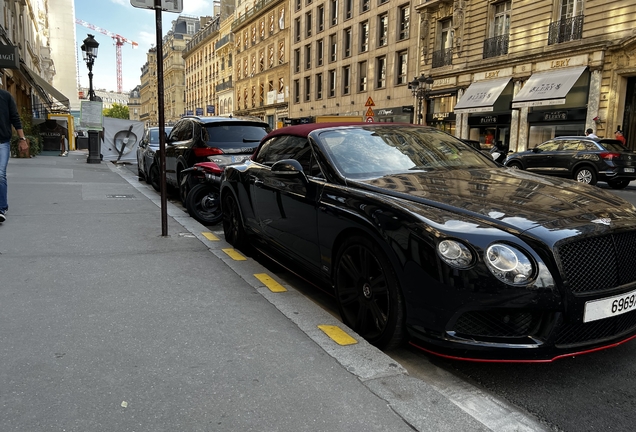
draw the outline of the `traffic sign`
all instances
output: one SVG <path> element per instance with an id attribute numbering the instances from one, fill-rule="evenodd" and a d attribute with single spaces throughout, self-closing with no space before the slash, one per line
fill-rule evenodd
<path id="1" fill-rule="evenodd" d="M 183 9 L 183 0 L 161 0 L 161 9 L 168 12 L 181 13 Z M 131 5 L 138 8 L 155 9 L 155 0 L 130 0 Z"/>
<path id="2" fill-rule="evenodd" d="M 374 115 L 373 109 L 370 107 L 369 107 L 366 112 L 365 116 L 369 116 L 373 117 Z"/>
<path id="3" fill-rule="evenodd" d="M 372 123 L 373 121 L 374 123 L 374 118 L 373 116 L 370 116 L 366 117 L 366 122 Z"/>
<path id="4" fill-rule="evenodd" d="M 375 106 L 374 102 L 371 97 L 369 97 L 366 102 L 365 106 L 369 107 L 371 106 Z"/>

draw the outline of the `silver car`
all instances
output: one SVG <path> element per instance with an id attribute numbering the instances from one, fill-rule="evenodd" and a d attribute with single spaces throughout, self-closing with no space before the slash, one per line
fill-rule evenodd
<path id="1" fill-rule="evenodd" d="M 147 183 L 151 184 L 151 177 L 149 171 L 153 163 L 155 155 L 160 146 L 159 133 L 159 127 L 151 127 L 146 129 L 143 138 L 139 144 L 137 150 L 137 155 L 138 173 L 139 179 L 144 179 Z M 166 138 L 172 129 L 172 127 L 165 126 L 165 130 Z"/>

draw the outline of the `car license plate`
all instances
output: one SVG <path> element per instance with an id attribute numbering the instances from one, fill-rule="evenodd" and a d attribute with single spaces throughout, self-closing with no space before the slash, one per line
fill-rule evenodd
<path id="1" fill-rule="evenodd" d="M 634 173 L 635 171 L 635 169 L 633 168 L 624 168 L 624 172 L 629 173 Z"/>
<path id="2" fill-rule="evenodd" d="M 589 322 L 623 314 L 636 309 L 636 290 L 624 294 L 608 298 L 590 301 L 586 302 L 584 313 L 583 322 Z"/>

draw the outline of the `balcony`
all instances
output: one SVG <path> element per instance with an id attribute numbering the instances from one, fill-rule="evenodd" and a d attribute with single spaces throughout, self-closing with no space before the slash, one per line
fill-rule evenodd
<path id="1" fill-rule="evenodd" d="M 483 51 L 483 59 L 500 56 L 508 54 L 509 42 L 509 35 L 501 35 L 484 40 Z"/>
<path id="2" fill-rule="evenodd" d="M 230 89 L 233 87 L 233 84 L 231 80 L 217 85 L 215 87 L 216 92 L 220 92 L 225 90 Z"/>
<path id="3" fill-rule="evenodd" d="M 450 65 L 452 64 L 452 47 L 447 49 L 439 50 L 433 52 L 432 61 L 432 67 L 435 68 Z"/>
<path id="4" fill-rule="evenodd" d="M 548 45 L 551 45 L 576 40 L 582 39 L 582 34 L 584 15 L 578 15 L 578 16 L 566 19 L 551 23 L 549 28 Z"/>
<path id="5" fill-rule="evenodd" d="M 234 42 L 234 33 L 230 33 L 220 39 L 215 45 L 215 50 L 218 50 L 224 46 L 231 42 Z"/>

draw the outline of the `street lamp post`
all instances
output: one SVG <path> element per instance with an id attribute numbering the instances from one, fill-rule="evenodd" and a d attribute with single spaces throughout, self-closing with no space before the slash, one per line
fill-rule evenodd
<path id="1" fill-rule="evenodd" d="M 89 100 L 92 101 L 97 100 L 93 88 L 93 75 L 92 70 L 94 63 L 98 51 L 99 43 L 95 40 L 93 35 L 88 34 L 88 37 L 83 42 L 81 49 L 83 54 L 83 58 L 87 65 L 89 73 L 88 72 L 89 82 Z M 101 163 L 100 145 L 99 138 L 99 132 L 92 129 L 88 131 L 88 144 L 89 154 L 87 159 L 87 163 Z"/>
<path id="2" fill-rule="evenodd" d="M 408 83 L 408 87 L 412 92 L 413 96 L 417 98 L 418 104 L 417 124 L 422 124 L 422 105 L 424 100 L 427 100 L 430 92 L 433 81 L 432 77 L 421 74 L 420 77 L 415 77 L 413 81 Z"/>

